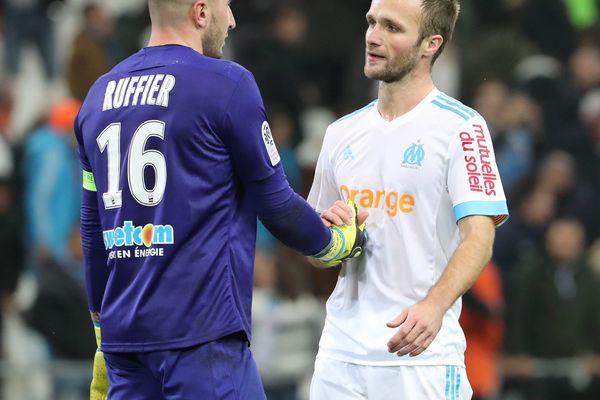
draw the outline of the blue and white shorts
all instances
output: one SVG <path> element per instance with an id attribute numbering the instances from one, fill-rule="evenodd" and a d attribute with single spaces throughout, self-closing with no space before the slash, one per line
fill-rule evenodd
<path id="1" fill-rule="evenodd" d="M 467 378 L 465 368 L 461 366 L 374 366 L 353 364 L 320 357 L 316 361 L 310 391 L 310 400 L 386 400 L 390 399 L 405 400 L 471 400 L 473 392 Z"/>

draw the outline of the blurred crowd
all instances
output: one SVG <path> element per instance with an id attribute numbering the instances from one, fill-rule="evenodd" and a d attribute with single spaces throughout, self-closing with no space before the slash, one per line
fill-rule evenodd
<path id="1" fill-rule="evenodd" d="M 584 400 L 600 398 L 600 262 L 600 164 L 600 3 L 596 0 L 464 0 L 455 39 L 435 65 L 434 78 L 439 88 L 479 111 L 487 120 L 494 142 L 496 156 L 511 212 L 510 220 L 498 230 L 493 260 L 464 299 L 461 321 L 467 337 L 467 371 L 477 399 Z M 72 121 L 93 80 L 145 44 L 150 23 L 145 1 L 1 0 L 0 5 L 1 64 L 0 91 L 0 305 L 3 337 L 0 361 L 0 399 L 85 399 L 95 345 L 85 299 L 78 223 L 81 176 L 73 141 Z M 324 132 L 328 124 L 374 99 L 377 86 L 363 76 L 365 16 L 370 0 L 244 0 L 231 3 L 239 26 L 229 36 L 225 55 L 253 71 L 262 92 L 273 133 L 289 182 L 301 195 L 307 195 Z M 335 284 L 337 270 L 316 270 L 301 257 L 285 249 L 259 224 L 253 312 L 253 350 L 270 400 L 304 399 L 324 317 L 324 302 Z M 28 86 L 31 61 L 37 63 L 40 86 Z M 61 374 L 53 365 L 68 370 L 69 361 L 80 374 Z M 68 19 L 76 23 L 68 35 L 61 30 Z M 33 104 L 43 104 L 33 114 Z"/>

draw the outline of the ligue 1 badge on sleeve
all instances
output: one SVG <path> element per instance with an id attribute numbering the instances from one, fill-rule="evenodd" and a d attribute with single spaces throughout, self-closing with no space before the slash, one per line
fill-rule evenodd
<path id="1" fill-rule="evenodd" d="M 269 156 L 272 166 L 275 166 L 280 161 L 280 157 L 273 138 L 270 127 L 267 121 L 264 121 L 262 125 L 262 138 Z"/>

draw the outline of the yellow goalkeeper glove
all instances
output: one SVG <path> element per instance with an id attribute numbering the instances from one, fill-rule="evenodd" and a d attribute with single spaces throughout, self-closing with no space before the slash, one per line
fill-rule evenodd
<path id="1" fill-rule="evenodd" d="M 358 210 L 356 204 L 349 199 L 347 203 L 352 211 L 352 217 L 353 223 L 349 225 L 331 225 L 330 229 L 332 236 L 330 244 L 320 253 L 312 257 L 317 260 L 325 267 L 331 267 L 337 265 L 346 260 L 360 256 L 368 238 L 365 223 L 359 225 L 357 220 Z"/>
<path id="2" fill-rule="evenodd" d="M 94 358 L 93 371 L 93 376 L 90 388 L 90 400 L 107 400 L 108 396 L 108 380 L 106 367 L 103 353 L 101 349 L 101 335 L 100 322 L 94 318 L 94 326 L 97 348 Z"/>

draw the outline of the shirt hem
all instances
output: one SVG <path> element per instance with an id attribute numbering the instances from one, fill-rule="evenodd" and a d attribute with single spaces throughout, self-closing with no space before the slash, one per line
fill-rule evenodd
<path id="1" fill-rule="evenodd" d="M 248 338 L 249 336 L 248 332 L 244 328 L 238 327 L 239 328 L 225 330 L 214 335 L 206 336 L 202 336 L 194 338 L 187 338 L 161 342 L 153 343 L 124 344 L 116 343 L 102 343 L 101 348 L 103 352 L 111 353 L 129 353 L 133 352 L 138 353 L 171 350 L 187 348 L 196 346 L 213 341 L 217 340 L 237 332 L 244 332 Z"/>

